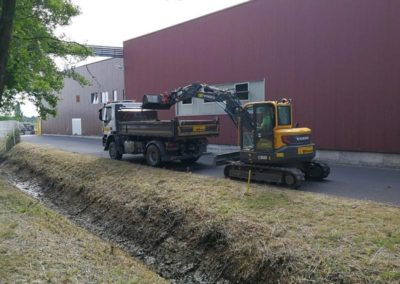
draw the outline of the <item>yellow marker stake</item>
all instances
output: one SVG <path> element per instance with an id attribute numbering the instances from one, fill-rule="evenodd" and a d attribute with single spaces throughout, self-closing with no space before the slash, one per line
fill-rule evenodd
<path id="1" fill-rule="evenodd" d="M 251 174 L 251 170 L 250 168 L 248 175 L 248 180 L 247 184 L 246 195 L 250 195 L 251 194 L 250 189 Z"/>

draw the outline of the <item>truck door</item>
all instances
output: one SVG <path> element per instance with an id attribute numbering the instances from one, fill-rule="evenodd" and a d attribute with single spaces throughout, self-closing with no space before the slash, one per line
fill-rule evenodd
<path id="1" fill-rule="evenodd" d="M 111 132 L 113 128 L 112 126 L 113 122 L 112 115 L 112 107 L 110 106 L 106 106 L 108 107 L 103 108 L 102 112 L 103 130 L 103 134 L 107 135 Z"/>

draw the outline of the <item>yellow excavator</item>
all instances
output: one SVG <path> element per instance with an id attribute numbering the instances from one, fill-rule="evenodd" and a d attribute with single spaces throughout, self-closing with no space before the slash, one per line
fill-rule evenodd
<path id="1" fill-rule="evenodd" d="M 185 99 L 194 98 L 202 99 L 208 102 L 215 102 L 222 106 L 233 122 L 237 126 L 240 145 L 240 151 L 223 155 L 217 157 L 218 162 L 227 161 L 224 171 L 225 176 L 231 178 L 246 179 L 250 178 L 255 181 L 283 184 L 294 189 L 302 185 L 305 179 L 321 180 L 329 176 L 330 170 L 328 165 L 314 159 L 316 151 L 315 146 L 311 141 L 311 128 L 293 126 L 292 105 L 291 100 L 283 99 L 275 101 L 250 102 L 243 105 L 235 91 L 217 88 L 206 84 L 195 83 L 188 86 L 176 89 L 168 94 L 147 95 L 143 97 L 142 109 L 168 109 L 173 105 Z"/>

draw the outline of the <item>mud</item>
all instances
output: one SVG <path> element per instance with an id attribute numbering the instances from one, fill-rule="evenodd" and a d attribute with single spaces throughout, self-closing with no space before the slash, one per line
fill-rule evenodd
<path id="1" fill-rule="evenodd" d="M 93 198 L 85 187 L 72 190 L 66 188 L 28 170 L 15 165 L 4 162 L 0 165 L 0 175 L 22 191 L 41 201 L 52 209 L 65 216 L 73 222 L 99 236 L 110 243 L 111 248 L 116 245 L 134 257 L 141 260 L 159 274 L 173 283 L 213 283 L 224 284 L 237 282 L 223 278 L 223 274 L 228 270 L 226 265 L 222 265 L 216 260 L 220 249 L 225 247 L 223 233 L 216 232 L 212 229 L 209 233 L 204 235 L 199 239 L 195 237 L 189 226 L 182 226 L 185 221 L 185 214 L 178 209 L 165 207 L 160 211 L 159 207 L 152 207 L 147 204 L 128 210 L 121 208 L 110 200 L 103 200 L 99 198 Z M 157 218 L 161 215 L 165 218 Z M 214 252 L 210 253 L 211 248 Z"/>

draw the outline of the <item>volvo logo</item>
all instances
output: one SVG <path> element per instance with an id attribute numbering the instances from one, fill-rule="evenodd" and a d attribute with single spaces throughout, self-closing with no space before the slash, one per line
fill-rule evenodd
<path id="1" fill-rule="evenodd" d="M 307 141 L 309 140 L 309 137 L 307 136 L 299 136 L 301 137 L 296 137 L 296 140 L 300 142 Z"/>

